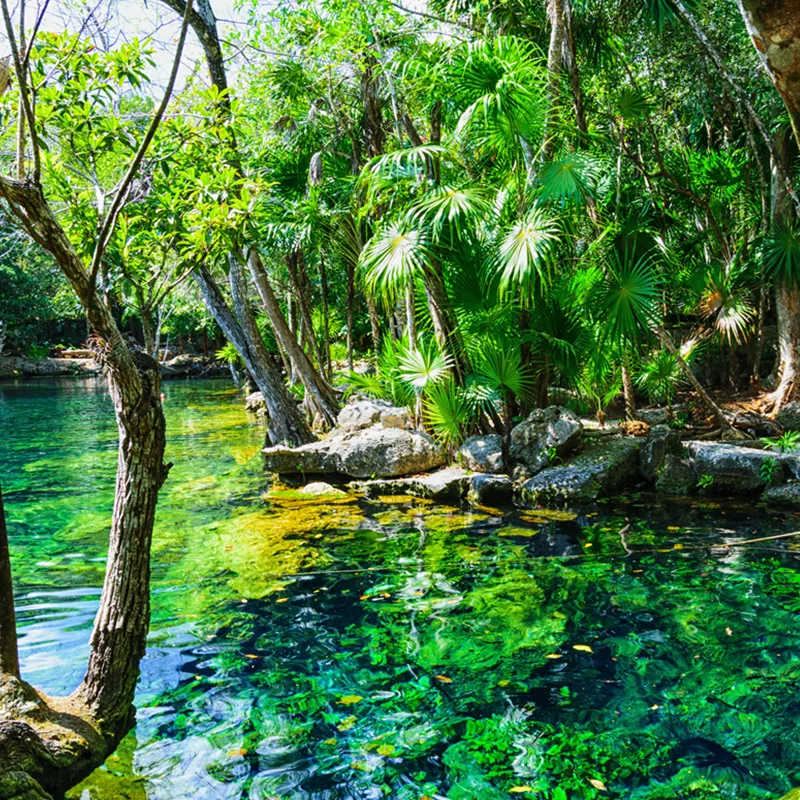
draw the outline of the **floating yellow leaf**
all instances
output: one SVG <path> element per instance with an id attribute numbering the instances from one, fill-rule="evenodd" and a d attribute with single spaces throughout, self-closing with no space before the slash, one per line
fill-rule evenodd
<path id="1" fill-rule="evenodd" d="M 675 543 L 673 547 L 674 550 L 681 550 L 684 548 L 683 544 L 679 543 Z"/>
<path id="2" fill-rule="evenodd" d="M 395 747 L 389 744 L 385 744 L 377 747 L 377 753 L 382 756 L 388 756 L 392 755 L 395 751 Z"/>
<path id="3" fill-rule="evenodd" d="M 593 651 L 590 645 L 573 645 L 573 649 L 577 651 L 592 653 Z"/>
<path id="4" fill-rule="evenodd" d="M 584 548 L 587 548 L 591 547 L 594 545 L 590 542 L 587 542 L 583 544 Z"/>
<path id="5" fill-rule="evenodd" d="M 435 675 L 436 680 L 437 680 L 443 683 L 449 683 L 447 684 L 454 682 L 449 677 L 442 675 Z"/>
<path id="6" fill-rule="evenodd" d="M 498 686 L 503 687 L 507 687 L 510 683 L 510 681 L 506 679 L 505 679 L 498 681 Z"/>
<path id="7" fill-rule="evenodd" d="M 509 792 L 512 793 L 521 793 L 528 792 L 532 791 L 532 787 L 528 785 L 522 785 L 518 786 L 510 787 Z"/>
<path id="8" fill-rule="evenodd" d="M 667 526 L 667 530 L 671 531 L 675 531 L 680 530 L 680 527 L 678 526 Z"/>
<path id="9" fill-rule="evenodd" d="M 323 741 L 324 745 L 334 746 L 337 744 L 337 740 L 334 738 L 330 738 Z"/>
<path id="10" fill-rule="evenodd" d="M 245 657 L 249 659 L 256 659 L 260 658 L 260 656 L 253 654 L 245 654 Z"/>
<path id="11" fill-rule="evenodd" d="M 563 654 L 553 653 L 545 655 L 545 658 L 552 659 L 558 659 L 563 657 Z"/>
<path id="12" fill-rule="evenodd" d="M 350 705 L 358 703 L 362 701 L 364 697 L 357 695 L 346 695 L 340 698 L 338 702 L 343 705 Z"/>
<path id="13" fill-rule="evenodd" d="M 288 598 L 284 598 L 279 598 L 275 601 L 278 603 L 283 603 L 288 601 Z"/>
<path id="14" fill-rule="evenodd" d="M 240 749 L 235 749 L 229 750 L 226 754 L 228 758 L 234 758 L 244 756 L 247 754 L 247 750 L 243 748 L 238 748 Z"/>
<path id="15" fill-rule="evenodd" d="M 607 787 L 605 785 L 602 781 L 595 779 L 589 779 L 589 781 L 592 786 L 600 791 L 607 791 Z"/>
<path id="16" fill-rule="evenodd" d="M 341 731 L 345 731 L 349 730 L 355 726 L 357 719 L 355 716 L 349 716 L 341 721 L 337 726 L 337 729 Z"/>
<path id="17" fill-rule="evenodd" d="M 561 612 L 557 611 L 553 613 L 553 617 L 554 617 L 561 620 L 566 620 L 567 616 Z"/>

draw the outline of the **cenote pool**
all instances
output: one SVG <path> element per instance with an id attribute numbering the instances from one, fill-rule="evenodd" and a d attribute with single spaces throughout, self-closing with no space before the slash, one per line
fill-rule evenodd
<path id="1" fill-rule="evenodd" d="M 298 501 L 289 494 L 268 499 L 259 459 L 262 432 L 224 381 L 166 382 L 171 473 L 159 506 L 153 558 L 153 620 L 138 696 L 138 724 L 115 755 L 68 798 L 158 800 L 442 798 L 465 800 L 504 798 L 777 798 L 800 782 L 800 536 L 745 548 L 693 549 L 702 545 L 793 531 L 800 521 L 794 512 L 779 514 L 749 504 L 661 501 L 643 494 L 571 512 L 461 511 L 401 497 L 382 504 L 362 500 Z M 109 402 L 99 381 L 41 381 L 0 384 L 0 473 L 7 502 L 25 678 L 52 693 L 69 692 L 80 681 L 102 580 L 115 465 L 116 430 Z"/>

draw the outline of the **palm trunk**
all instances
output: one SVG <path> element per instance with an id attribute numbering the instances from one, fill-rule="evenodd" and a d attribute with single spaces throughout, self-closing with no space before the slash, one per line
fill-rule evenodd
<path id="1" fill-rule="evenodd" d="M 352 260 L 348 260 L 347 267 L 347 301 L 346 340 L 348 368 L 351 373 L 354 369 L 353 335 L 354 317 L 355 289 L 355 265 Z"/>
<path id="2" fill-rule="evenodd" d="M 636 420 L 636 414 L 635 393 L 629 363 L 629 356 L 626 352 L 623 357 L 623 362 L 621 367 L 625 410 L 625 416 L 627 420 Z"/>

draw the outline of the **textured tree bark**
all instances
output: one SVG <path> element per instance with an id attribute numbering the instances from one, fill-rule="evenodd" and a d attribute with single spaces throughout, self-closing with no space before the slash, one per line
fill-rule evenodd
<path id="1" fill-rule="evenodd" d="M 566 29 L 564 0 L 547 0 L 547 12 L 550 23 L 550 37 L 547 62 L 548 76 L 548 106 L 545 127 L 545 140 L 543 145 L 542 154 L 545 161 L 551 158 L 555 148 L 556 117 L 559 93 L 559 79 L 563 61 L 564 46 L 566 39 Z"/>
<path id="2" fill-rule="evenodd" d="M 229 341 L 233 343 L 243 360 L 264 398 L 268 416 L 268 440 L 270 444 L 300 445 L 315 440 L 293 398 L 286 388 L 278 371 L 273 367 L 247 302 L 243 267 L 239 264 L 231 264 L 231 284 L 233 299 L 237 311 L 236 315 L 232 312 L 214 279 L 205 267 L 201 267 L 194 275 L 206 306 Z M 240 321 L 247 325 L 249 333 L 242 328 Z"/>
<path id="3" fill-rule="evenodd" d="M 778 381 L 777 386 L 771 398 L 773 412 L 777 412 L 800 391 L 800 381 L 797 376 L 800 365 L 800 286 L 790 278 L 784 277 L 776 282 L 776 298 L 778 353 Z M 771 214 L 773 224 L 791 224 L 794 220 L 794 207 L 787 193 L 782 176 L 791 168 L 793 152 L 792 141 L 787 130 L 776 132 L 773 140 L 776 157 L 782 160 L 782 164 L 772 163 L 772 195 Z"/>
<path id="4" fill-rule="evenodd" d="M 279 344 L 288 357 L 324 422 L 328 425 L 334 425 L 338 407 L 338 395 L 311 363 L 289 330 L 285 317 L 276 297 L 265 268 L 256 249 L 251 247 L 247 260 L 251 272 L 269 320 Z M 217 21 L 209 0 L 197 0 L 190 12 L 189 21 L 203 49 L 212 83 L 223 92 L 228 89 L 228 81 L 217 28 Z M 181 14 L 185 13 L 186 5 L 184 0 L 162 0 L 166 5 Z M 230 111 L 230 99 L 224 94 L 219 104 L 223 110 Z M 236 170 L 243 175 L 243 169 L 237 155 Z"/>
<path id="5" fill-rule="evenodd" d="M 0 674 L 0 799 L 46 797 L 48 791 L 59 792 L 73 785 L 102 763 L 133 723 L 134 711 L 132 703 L 149 622 L 149 555 L 157 496 L 171 465 L 164 465 L 165 423 L 160 398 L 160 373 L 157 363 L 146 354 L 130 351 L 107 305 L 99 298 L 85 266 L 53 214 L 38 183 L 0 178 L 0 192 L 28 234 L 52 255 L 82 303 L 95 336 L 96 357 L 104 367 L 120 435 L 115 503 L 112 519 L 106 577 L 91 639 L 91 650 L 86 674 L 79 688 L 68 698 L 47 698 L 11 673 Z"/>
<path id="6" fill-rule="evenodd" d="M 796 0 L 736 0 L 750 36 L 768 75 L 783 99 L 789 113 L 796 141 L 800 148 L 800 9 Z"/>
<path id="7" fill-rule="evenodd" d="M 2 492 L 0 487 L 0 673 L 19 678 L 19 666 L 13 589 L 9 547 Z"/>
<path id="8" fill-rule="evenodd" d="M 621 367 L 625 410 L 625 415 L 627 420 L 632 420 L 636 419 L 636 414 L 635 393 L 629 363 L 629 358 L 626 353 Z"/>
<path id="9" fill-rule="evenodd" d="M 324 379 L 308 358 L 290 330 L 273 290 L 260 257 L 256 250 L 252 249 L 247 260 L 264 308 L 270 320 L 274 333 L 294 366 L 300 379 L 319 413 L 326 424 L 332 426 L 336 421 L 338 405 L 338 397 L 336 392 Z"/>

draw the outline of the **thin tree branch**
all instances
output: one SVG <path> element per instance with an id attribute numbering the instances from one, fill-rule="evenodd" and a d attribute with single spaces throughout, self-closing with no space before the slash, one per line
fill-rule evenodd
<path id="1" fill-rule="evenodd" d="M 170 100 L 180 66 L 181 58 L 188 28 L 192 4 L 192 0 L 188 0 L 186 6 L 172 69 L 161 103 L 140 146 L 119 186 L 100 232 L 91 261 L 89 280 L 89 290 L 93 293 L 99 267 L 113 231 L 119 214 L 148 148 L 160 124 Z M 2 0 L 4 6 L 7 0 Z"/>

